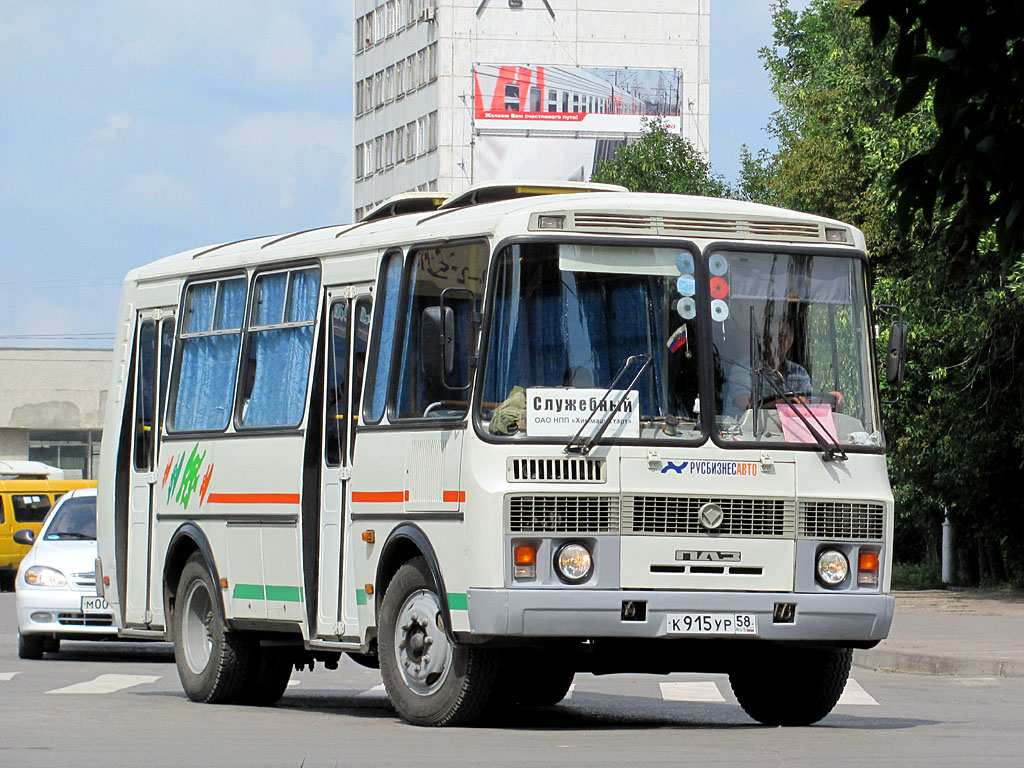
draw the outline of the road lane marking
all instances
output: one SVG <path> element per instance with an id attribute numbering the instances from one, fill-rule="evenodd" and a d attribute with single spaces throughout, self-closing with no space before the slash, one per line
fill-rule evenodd
<path id="1" fill-rule="evenodd" d="M 0 682 L 6 682 L 11 680 L 15 675 L 19 674 L 19 672 L 0 672 Z"/>
<path id="2" fill-rule="evenodd" d="M 569 700 L 572 698 L 576 685 L 574 682 L 570 686 L 563 700 Z"/>
<path id="3" fill-rule="evenodd" d="M 296 686 L 300 685 L 301 681 L 296 679 L 290 679 L 288 683 L 288 687 Z"/>
<path id="4" fill-rule="evenodd" d="M 91 681 L 74 684 L 66 687 L 52 690 L 47 692 L 53 694 L 107 694 L 135 686 L 155 682 L 161 676 L 136 675 L 106 674 L 99 676 Z"/>
<path id="5" fill-rule="evenodd" d="M 878 706 L 879 704 L 871 695 L 867 693 L 859 683 L 854 678 L 849 678 L 842 694 L 837 702 L 837 706 Z"/>
<path id="6" fill-rule="evenodd" d="M 376 697 L 381 694 L 386 695 L 385 687 L 382 683 L 358 694 L 357 697 Z"/>
<path id="7" fill-rule="evenodd" d="M 666 701 L 709 702 L 726 702 L 715 681 L 695 681 L 693 682 L 678 682 L 660 683 L 662 698 Z"/>

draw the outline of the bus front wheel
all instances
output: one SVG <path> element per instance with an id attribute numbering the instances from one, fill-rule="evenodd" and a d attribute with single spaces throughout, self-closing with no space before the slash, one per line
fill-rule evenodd
<path id="1" fill-rule="evenodd" d="M 173 614 L 173 637 L 175 658 L 180 680 L 188 697 L 194 701 L 209 703 L 224 703 L 233 701 L 245 690 L 250 664 L 252 646 L 243 635 L 228 630 L 218 608 L 214 584 L 201 555 L 195 554 L 187 562 L 180 577 Z"/>
<path id="2" fill-rule="evenodd" d="M 463 724 L 473 721 L 485 713 L 493 695 L 497 679 L 497 659 L 490 649 L 453 644 L 446 634 L 441 613 L 441 604 L 424 558 L 418 557 L 403 565 L 387 587 L 382 604 L 378 642 L 381 673 L 389 698 L 399 715 L 412 724 L 432 726 Z"/>
<path id="3" fill-rule="evenodd" d="M 729 679 L 738 702 L 747 714 L 764 725 L 777 726 L 805 726 L 817 722 L 830 713 L 840 697 L 847 682 L 852 661 L 852 650 L 848 648 L 813 648 L 769 646 L 745 656 L 744 662 L 730 672 Z"/>

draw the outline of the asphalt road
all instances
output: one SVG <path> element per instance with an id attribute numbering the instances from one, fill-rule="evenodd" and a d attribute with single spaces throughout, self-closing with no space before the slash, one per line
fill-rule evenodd
<path id="1" fill-rule="evenodd" d="M 702 675 L 578 677 L 570 698 L 557 707 L 517 712 L 498 722 L 478 728 L 428 729 L 405 725 L 390 708 L 377 673 L 345 660 L 337 671 L 297 672 L 279 706 L 270 709 L 190 703 L 182 692 L 168 644 L 63 643 L 61 652 L 39 661 L 18 660 L 14 596 L 0 593 L 0 766 L 229 766 L 468 765 L 639 765 L 878 766 L 1021 765 L 1024 760 L 1024 679 L 952 678 L 877 673 L 855 668 L 852 682 L 834 712 L 817 726 L 797 729 L 765 728 L 754 723 L 738 708 L 725 676 Z"/>

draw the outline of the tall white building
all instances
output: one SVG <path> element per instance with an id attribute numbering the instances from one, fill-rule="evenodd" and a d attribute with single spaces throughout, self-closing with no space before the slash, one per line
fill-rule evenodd
<path id="1" fill-rule="evenodd" d="M 461 0 L 354 0 L 355 160 L 354 204 L 357 216 L 393 194 L 417 190 L 452 194 L 478 182 L 501 178 L 589 179 L 596 159 L 610 156 L 619 142 L 639 133 L 643 115 L 660 115 L 707 156 L 708 142 L 709 0 Z"/>

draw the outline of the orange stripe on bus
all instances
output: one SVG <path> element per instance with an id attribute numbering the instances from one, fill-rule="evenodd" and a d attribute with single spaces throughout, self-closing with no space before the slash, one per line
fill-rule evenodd
<path id="1" fill-rule="evenodd" d="M 443 491 L 443 502 L 465 502 L 466 496 L 465 491 Z"/>
<path id="2" fill-rule="evenodd" d="M 247 493 L 211 493 L 207 499 L 207 503 L 226 504 L 300 504 L 300 494 L 264 493 L 259 494 Z"/>
<path id="3" fill-rule="evenodd" d="M 409 491 L 352 491 L 352 502 L 369 503 L 400 503 L 409 499 Z"/>

